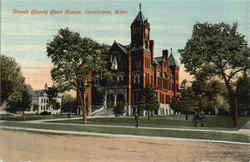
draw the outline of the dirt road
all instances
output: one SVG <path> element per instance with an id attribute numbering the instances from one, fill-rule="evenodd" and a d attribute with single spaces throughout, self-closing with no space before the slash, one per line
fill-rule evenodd
<path id="1" fill-rule="evenodd" d="M 193 142 L 153 139 L 124 138 L 80 136 L 60 135 L 49 135 L 25 132 L 0 130 L 0 161 L 9 162 L 25 162 L 23 161 L 32 162 L 183 162 L 181 161 L 190 162 L 203 162 L 201 161 L 221 162 L 225 161 L 232 162 L 248 162 L 250 159 L 250 145 L 227 144 L 200 142 Z"/>

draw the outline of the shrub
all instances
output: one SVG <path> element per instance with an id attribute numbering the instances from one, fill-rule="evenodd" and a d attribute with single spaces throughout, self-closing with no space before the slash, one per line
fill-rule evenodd
<path id="1" fill-rule="evenodd" d="M 43 111 L 45 112 L 41 112 L 40 115 L 51 115 L 51 112 Z"/>

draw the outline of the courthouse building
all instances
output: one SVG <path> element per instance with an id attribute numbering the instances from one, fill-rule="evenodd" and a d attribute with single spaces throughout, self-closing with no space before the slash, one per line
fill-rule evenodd
<path id="1" fill-rule="evenodd" d="M 134 112 L 133 106 L 138 104 L 141 95 L 142 89 L 148 86 L 152 87 L 157 93 L 158 102 L 160 103 L 160 108 L 158 114 L 165 115 L 173 113 L 170 107 L 170 103 L 173 96 L 179 95 L 179 66 L 176 61 L 172 53 L 172 50 L 164 49 L 160 57 L 155 57 L 154 46 L 154 40 L 150 40 L 151 33 L 150 35 L 151 30 L 149 21 L 142 15 L 141 6 L 137 15 L 133 21 L 130 27 L 131 35 L 131 43 L 127 45 L 123 45 L 115 41 L 110 48 L 110 59 L 110 68 L 116 75 L 115 82 L 106 92 L 104 96 L 104 106 L 106 106 L 107 100 L 111 98 L 115 99 L 114 103 L 116 104 L 117 100 L 121 100 L 125 102 L 125 108 L 128 115 L 130 115 Z M 96 104 L 96 99 L 98 100 L 93 89 L 89 88 L 85 95 L 89 107 Z"/>

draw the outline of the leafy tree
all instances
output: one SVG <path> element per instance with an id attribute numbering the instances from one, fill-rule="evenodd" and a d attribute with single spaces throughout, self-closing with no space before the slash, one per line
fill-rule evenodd
<path id="1" fill-rule="evenodd" d="M 92 76 L 101 76 L 97 74 L 102 74 L 101 78 L 102 77 L 109 78 L 110 74 L 105 67 L 106 67 L 107 53 L 107 49 L 105 45 L 101 45 L 89 38 L 82 38 L 79 33 L 71 31 L 67 28 L 65 29 L 60 29 L 57 34 L 53 39 L 53 40 L 47 43 L 47 55 L 51 60 L 54 66 L 51 72 L 52 79 L 54 80 L 58 87 L 60 92 L 72 90 L 76 90 L 78 92 L 82 109 L 83 113 L 83 123 L 87 123 L 87 114 L 86 105 L 84 101 L 84 94 L 85 90 L 95 83 L 91 77 Z"/>
<path id="2" fill-rule="evenodd" d="M 170 104 L 171 108 L 176 112 L 181 112 L 181 110 L 179 108 L 178 101 L 179 97 L 174 96 L 172 99 L 172 100 Z"/>
<path id="3" fill-rule="evenodd" d="M 140 102 L 137 106 L 137 107 L 139 110 L 143 110 L 147 111 L 148 116 L 148 120 L 150 120 L 150 113 L 152 113 L 152 111 L 157 110 L 158 110 L 160 105 L 159 104 L 157 98 L 156 92 L 151 88 L 149 87 L 147 87 L 143 89 L 141 98 Z"/>
<path id="4" fill-rule="evenodd" d="M 124 95 L 120 94 L 118 94 L 117 97 L 117 101 L 116 105 L 113 106 L 113 111 L 116 116 L 118 116 L 122 115 L 125 111 L 124 106 L 125 108 L 125 100 Z M 113 101 L 107 101 L 110 102 L 109 104 L 113 103 L 111 102 Z"/>
<path id="5" fill-rule="evenodd" d="M 39 109 L 39 105 L 37 104 L 33 104 L 33 111 L 38 111 Z"/>
<path id="6" fill-rule="evenodd" d="M 58 91 L 56 87 L 54 86 L 50 87 L 48 87 L 45 91 L 46 94 L 48 98 L 48 104 L 49 108 L 51 105 L 53 109 L 58 109 L 60 108 L 60 104 L 58 102 L 56 98 L 58 97 Z"/>
<path id="7" fill-rule="evenodd" d="M 8 57 L 4 55 L 0 55 L 0 84 L 1 90 L 0 95 L 0 105 L 5 101 L 7 101 L 9 97 L 14 91 L 17 87 L 22 86 L 23 86 L 24 82 L 24 78 L 21 73 L 20 67 L 19 66 L 14 59 L 15 58 Z"/>
<path id="8" fill-rule="evenodd" d="M 249 77 L 245 74 L 237 80 L 236 85 L 236 89 L 237 99 L 239 107 L 240 110 L 245 111 L 250 111 L 250 105 L 249 107 L 250 103 L 250 77 Z"/>
<path id="9" fill-rule="evenodd" d="M 218 109 L 220 114 L 222 113 L 223 114 L 228 113 L 230 110 L 230 106 L 228 101 L 225 96 L 224 96 L 220 94 L 219 94 L 216 99 L 216 108 Z"/>
<path id="10" fill-rule="evenodd" d="M 187 87 L 187 82 L 189 82 L 185 79 L 184 79 L 181 84 L 181 89 L 186 89 Z"/>
<path id="11" fill-rule="evenodd" d="M 186 121 L 188 118 L 188 114 L 192 113 L 193 112 L 200 107 L 199 106 L 200 101 L 195 94 L 192 88 L 191 87 L 187 87 L 189 88 L 184 89 L 181 91 L 181 95 L 180 97 L 176 99 L 175 104 L 176 104 L 176 108 L 181 112 L 186 115 Z"/>
<path id="12" fill-rule="evenodd" d="M 18 87 L 14 89 L 12 94 L 9 97 L 7 101 L 7 106 L 6 111 L 10 112 L 15 113 L 20 111 L 23 112 L 30 109 L 31 101 L 31 96 L 28 92 L 28 90 L 26 86 L 24 85 L 19 87 Z"/>
<path id="13" fill-rule="evenodd" d="M 122 115 L 124 113 L 124 109 L 125 103 L 124 101 L 118 101 L 116 105 L 114 106 L 113 110 L 115 115 L 118 116 Z"/>
<path id="14" fill-rule="evenodd" d="M 62 96 L 62 105 L 61 107 L 63 112 L 68 112 L 72 113 L 73 110 L 76 106 L 76 99 L 71 96 L 72 95 L 66 94 Z"/>
<path id="15" fill-rule="evenodd" d="M 107 94 L 107 98 L 106 103 L 107 101 L 106 105 L 107 103 L 107 109 L 114 109 L 114 95 L 113 94 L 109 94 L 108 96 Z"/>
<path id="16" fill-rule="evenodd" d="M 237 127 L 238 112 L 236 104 L 236 93 L 233 86 L 233 80 L 241 73 L 247 68 L 249 68 L 249 58 L 250 54 L 248 46 L 246 41 L 243 35 L 237 32 L 237 24 L 230 25 L 222 23 L 216 24 L 198 23 L 194 25 L 191 39 L 188 40 L 184 49 L 180 49 L 179 51 L 181 55 L 181 62 L 184 64 L 186 71 L 193 75 L 197 78 L 199 76 L 204 79 L 208 79 L 214 77 L 218 77 L 223 80 L 230 95 L 230 107 L 232 111 L 234 127 Z"/>

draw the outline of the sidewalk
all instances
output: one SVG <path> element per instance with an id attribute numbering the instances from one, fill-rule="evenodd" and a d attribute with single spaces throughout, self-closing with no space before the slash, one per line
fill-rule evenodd
<path id="1" fill-rule="evenodd" d="M 71 126 L 80 126 L 85 127 L 83 126 L 94 127 L 100 127 L 125 128 L 144 129 L 161 130 L 165 130 L 186 131 L 190 131 L 205 132 L 226 133 L 244 134 L 249 135 L 249 139 L 250 137 L 250 121 L 243 127 L 245 128 L 238 131 L 212 130 L 199 129 L 179 128 L 169 128 L 149 127 L 143 127 L 135 128 L 135 126 L 129 126 L 111 125 L 91 124 L 84 124 L 64 123 L 56 123 L 51 121 L 73 120 L 76 119 L 81 119 L 81 117 L 77 117 L 79 118 L 70 118 L 64 119 L 66 118 L 54 119 L 39 120 L 33 121 L 19 121 L 19 123 L 24 123 L 41 124 Z M 225 141 L 210 140 L 196 139 L 179 138 L 167 137 L 155 137 L 151 136 L 131 135 L 116 134 L 100 133 L 87 132 L 71 131 L 53 130 L 45 129 L 27 128 L 21 127 L 1 126 L 0 125 L 0 129 L 22 130 L 27 131 L 38 132 L 42 132 L 58 134 L 80 135 L 89 135 L 98 136 L 119 137 L 128 137 L 141 138 L 162 139 L 182 140 L 187 141 L 197 141 L 221 143 L 240 144 L 245 144 L 250 145 L 250 143 L 233 142 Z M 6 121 L 2 121 L 0 122 L 4 122 Z"/>
<path id="2" fill-rule="evenodd" d="M 213 140 L 195 139 L 182 138 L 166 137 L 145 136 L 137 135 L 132 135 L 114 134 L 102 133 L 84 132 L 74 131 L 70 131 L 54 130 L 44 129 L 28 128 L 16 127 L 0 126 L 0 129 L 17 130 L 29 131 L 33 132 L 50 133 L 56 134 L 71 135 L 79 135 L 84 136 L 88 135 L 93 136 L 112 137 L 123 137 L 134 138 L 153 139 L 162 139 L 173 140 L 184 141 L 201 142 L 205 142 L 220 143 L 231 144 L 250 145 L 250 143 L 237 142 L 223 141 Z"/>
<path id="3" fill-rule="evenodd" d="M 241 133 L 249 136 L 250 139 L 250 120 L 238 131 Z"/>
<path id="4" fill-rule="evenodd" d="M 95 127 L 99 127 L 116 128 L 137 128 L 134 126 L 130 126 L 114 125 L 109 125 L 93 124 L 83 124 L 67 123 L 51 123 L 47 121 L 35 121 L 31 123 L 51 124 L 56 125 L 73 126 L 84 126 Z M 232 131 L 218 130 L 214 130 L 198 129 L 182 128 L 169 128 L 153 127 L 139 127 L 136 129 L 144 129 L 161 130 L 169 130 L 186 131 L 191 131 L 204 132 L 208 132 L 225 133 L 240 133 L 237 131 Z M 61 120 L 56 120 L 59 121 Z"/>
<path id="5" fill-rule="evenodd" d="M 130 126 L 114 125 L 110 125 L 94 124 L 90 124 L 64 123 L 57 123 L 52 121 L 56 121 L 73 120 L 82 119 L 82 117 L 77 117 L 75 118 L 67 118 L 49 119 L 38 120 L 28 121 L 18 121 L 21 122 L 25 123 L 50 124 L 56 125 L 75 126 L 80 126 L 97 127 L 122 128 L 135 128 L 135 126 Z M 250 121 L 248 121 L 244 127 L 239 130 L 220 130 L 202 129 L 183 128 L 175 128 L 163 127 L 165 128 L 159 127 L 140 127 L 136 129 L 143 129 L 162 130 L 166 130 L 185 131 L 189 131 L 206 132 L 225 133 L 242 133 L 242 131 L 245 135 L 247 133 L 250 137 Z M 90 116 L 90 117 L 87 118 L 99 118 L 99 116 Z M 10 122 L 17 122 L 15 121 L 7 121 Z M 1 122 L 6 122 L 4 121 L 0 121 Z M 100 116 L 100 117 L 102 117 L 104 116 Z"/>
<path id="6" fill-rule="evenodd" d="M 31 121 L 20 121 L 24 123 L 29 123 L 46 124 L 60 125 L 69 126 L 81 126 L 98 127 L 116 128 L 137 128 L 134 126 L 129 126 L 115 125 L 111 125 L 93 124 L 86 124 L 68 123 L 57 123 L 52 121 L 56 121 L 73 120 L 79 119 L 83 119 L 80 117 L 76 117 L 78 118 L 68 118 L 50 119 L 39 120 Z M 204 132 L 208 132 L 225 133 L 239 133 L 239 131 L 235 130 L 230 131 L 224 130 L 214 130 L 208 129 L 210 130 L 204 129 L 200 129 L 182 128 L 171 128 L 153 127 L 140 127 L 136 129 L 144 129 L 161 130 L 167 130 L 184 131 L 191 131 Z M 87 117 L 90 118 L 98 118 L 99 116 L 95 117 Z"/>

